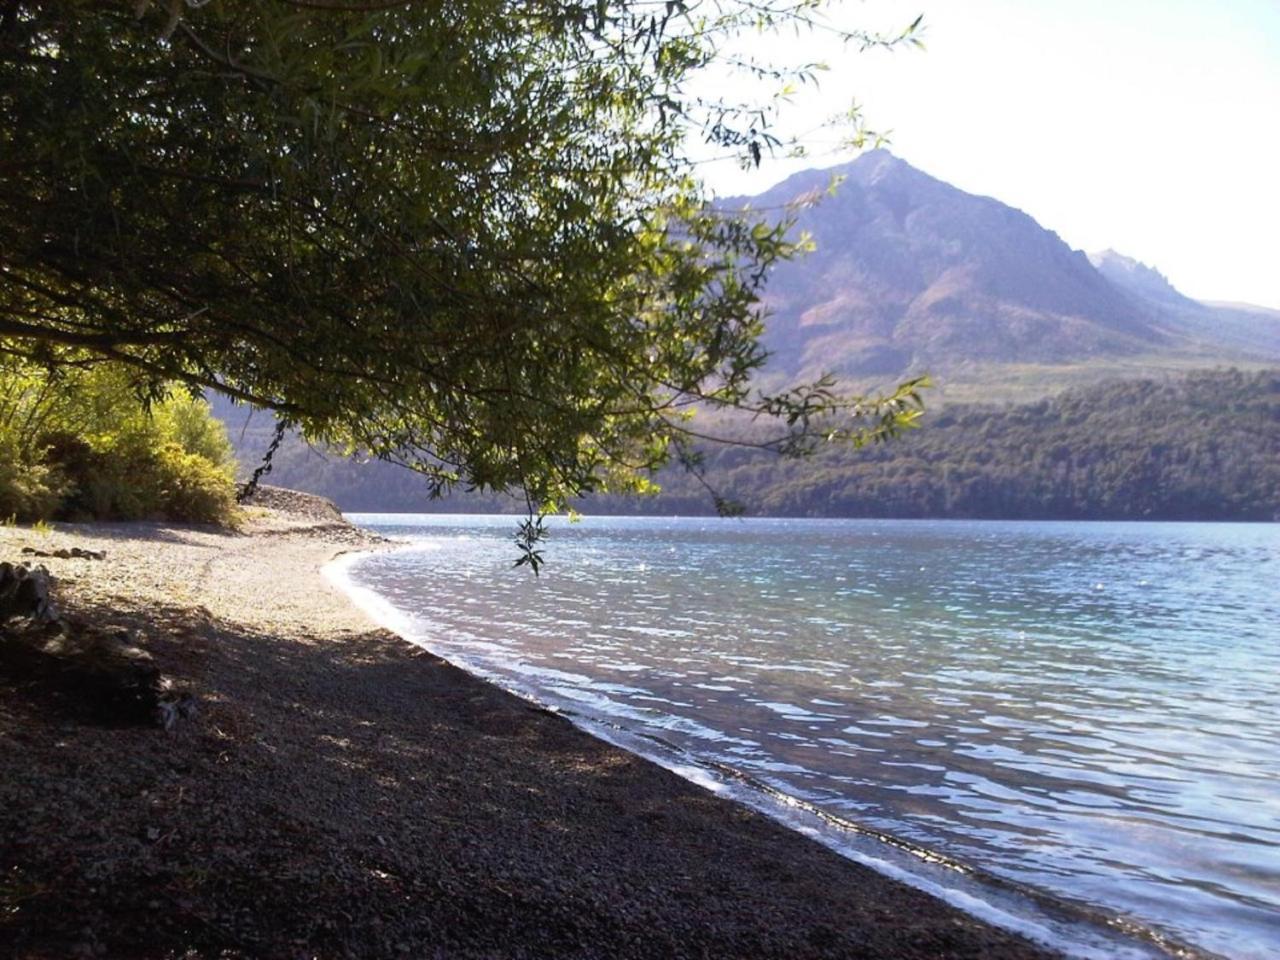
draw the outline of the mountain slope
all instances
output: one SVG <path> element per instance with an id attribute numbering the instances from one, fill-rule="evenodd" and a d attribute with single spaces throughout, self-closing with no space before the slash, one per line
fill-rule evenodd
<path id="1" fill-rule="evenodd" d="M 1166 330 L 1195 342 L 1209 354 L 1226 350 L 1238 351 L 1244 356 L 1280 359 L 1280 311 L 1243 304 L 1208 303 L 1195 300 L 1180 293 L 1158 270 L 1110 249 L 1088 257 L 1098 271 L 1117 287 L 1145 303 L 1153 310 Z"/>
<path id="2" fill-rule="evenodd" d="M 839 168 L 799 173 L 756 198 L 724 200 L 725 209 L 798 210 L 796 229 L 811 234 L 816 251 L 775 270 L 765 295 L 772 312 L 766 342 L 775 354 L 770 369 L 787 380 L 826 371 L 881 380 L 927 371 L 944 380 L 999 380 L 1001 365 L 1031 366 L 1039 377 L 1044 368 L 1075 366 L 1070 378 L 1078 380 L 1081 363 L 1138 369 L 1248 361 L 1259 347 L 1273 359 L 1280 358 L 1280 344 L 1253 335 L 1258 323 L 1237 318 L 1227 324 L 1234 333 L 1224 339 L 1214 327 L 1221 315 L 1181 295 L 1158 273 L 1110 251 L 1093 262 L 1026 214 L 991 198 L 968 194 L 922 172 L 884 150 L 874 150 Z M 843 178 L 833 197 L 821 197 L 833 176 Z"/>
<path id="3" fill-rule="evenodd" d="M 815 252 L 774 272 L 767 295 L 773 313 L 768 338 L 778 366 L 795 374 L 826 367 L 853 374 L 898 374 L 925 368 L 952 367 L 966 362 L 1063 363 L 1099 356 L 1133 355 L 1164 346 L 1167 339 L 1147 305 L 1117 289 L 1081 254 L 1025 214 L 993 199 L 968 194 L 925 174 L 883 150 L 875 150 L 840 168 L 797 174 L 749 203 L 752 208 L 772 209 L 824 188 L 832 175 L 845 177 L 834 195 L 800 212 L 796 227 L 813 235 Z M 735 199 L 724 206 L 747 205 Z"/>

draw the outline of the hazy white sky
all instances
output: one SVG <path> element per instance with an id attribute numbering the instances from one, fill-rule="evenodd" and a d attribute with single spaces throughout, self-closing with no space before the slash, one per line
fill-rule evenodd
<path id="1" fill-rule="evenodd" d="M 1203 299 L 1239 300 L 1280 308 L 1280 0 L 845 0 L 831 15 L 836 20 L 885 28 L 904 25 L 924 13 L 926 49 L 856 54 L 813 35 L 751 43 L 762 57 L 824 59 L 830 66 L 817 93 L 807 92 L 791 106 L 794 129 L 806 129 L 858 99 L 873 130 L 890 131 L 890 150 L 917 167 L 970 192 L 990 195 L 1027 212 L 1074 247 L 1088 251 L 1110 247 L 1155 266 L 1186 294 Z M 756 193 L 799 168 L 839 164 L 848 154 L 766 162 L 758 172 L 742 173 L 732 162 L 706 164 L 702 170 L 717 193 Z"/>

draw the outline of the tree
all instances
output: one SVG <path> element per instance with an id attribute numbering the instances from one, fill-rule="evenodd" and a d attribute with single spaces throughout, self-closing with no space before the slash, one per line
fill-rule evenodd
<path id="1" fill-rule="evenodd" d="M 827 379 L 774 396 L 752 391 L 751 378 L 764 361 L 760 293 L 770 265 L 797 252 L 786 222 L 770 225 L 709 206 L 686 148 L 691 129 L 752 163 L 783 143 L 764 108 L 689 96 L 689 78 L 712 63 L 723 40 L 749 25 L 820 23 L 818 1 L 468 0 L 446 3 L 381 0 L 178 0 L 105 5 L 88 0 L 4 0 L 0 13 L 0 351 L 51 368 L 108 361 L 134 370 L 144 399 L 179 383 L 268 407 L 308 437 L 411 466 L 434 487 L 523 488 L 532 511 L 555 509 L 583 491 L 644 488 L 648 472 L 673 458 L 698 471 L 693 407 L 736 409 L 780 424 L 760 446 L 799 456 L 830 440 L 862 445 L 912 425 L 920 406 L 914 383 L 872 400 L 836 394 Z M 849 34 L 860 45 L 908 41 L 918 22 L 899 38 Z M 782 77 L 784 71 L 747 64 L 748 71 Z"/>

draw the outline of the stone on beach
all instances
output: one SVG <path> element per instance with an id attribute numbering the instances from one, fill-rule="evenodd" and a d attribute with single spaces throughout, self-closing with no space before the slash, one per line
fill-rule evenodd
<path id="1" fill-rule="evenodd" d="M 98 625 L 62 616 L 51 598 L 53 579 L 43 567 L 30 568 L 6 562 L 0 564 L 0 669 L 35 685 L 71 707 L 74 713 L 113 723 L 157 724 L 169 731 L 179 719 L 195 716 L 194 700 L 190 695 L 171 692 L 152 656 L 140 646 L 137 634 L 125 628 Z M 58 551 L 56 555 L 97 555 L 96 551 Z"/>
<path id="2" fill-rule="evenodd" d="M 0 562 L 0 621 L 16 616 L 32 619 L 39 623 L 49 623 L 57 620 L 59 615 L 51 599 L 51 578 L 47 570 L 42 567 L 31 568 L 6 562 Z"/>
<path id="3" fill-rule="evenodd" d="M 23 548 L 21 552 L 23 555 L 44 558 L 69 559 L 77 558 L 84 559 L 103 560 L 106 556 L 105 551 L 88 550 L 80 547 L 63 548 L 47 551 L 28 546 Z"/>

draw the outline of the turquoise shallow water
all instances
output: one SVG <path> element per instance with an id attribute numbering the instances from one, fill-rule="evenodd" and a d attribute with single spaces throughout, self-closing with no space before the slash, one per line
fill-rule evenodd
<path id="1" fill-rule="evenodd" d="M 1280 526 L 1263 525 L 599 518 L 555 525 L 541 578 L 513 570 L 512 517 L 356 515 L 358 524 L 413 541 L 411 549 L 361 559 L 350 576 L 392 603 L 431 647 L 556 705 L 662 740 L 694 756 L 724 764 L 825 810 L 1015 882 L 1149 926 L 1206 950 L 1237 958 L 1280 957 Z"/>

